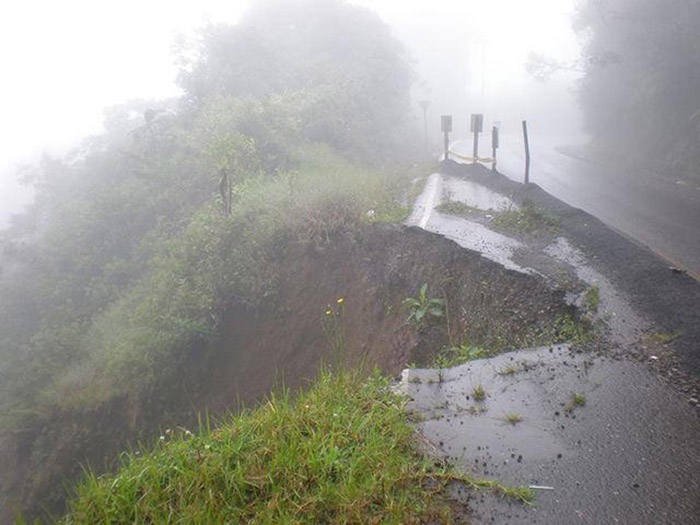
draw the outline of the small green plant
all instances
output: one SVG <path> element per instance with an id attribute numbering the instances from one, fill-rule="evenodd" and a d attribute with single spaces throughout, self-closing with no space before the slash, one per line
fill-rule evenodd
<path id="1" fill-rule="evenodd" d="M 586 291 L 584 297 L 584 303 L 589 312 L 596 312 L 599 306 L 600 300 L 600 291 L 598 285 L 590 285 Z"/>
<path id="2" fill-rule="evenodd" d="M 505 366 L 498 370 L 497 373 L 498 375 L 507 376 L 513 375 L 520 372 L 521 368 L 518 364 L 514 363 Z"/>
<path id="3" fill-rule="evenodd" d="M 427 284 L 423 284 L 420 289 L 418 297 L 414 298 L 410 297 L 403 300 L 403 305 L 409 309 L 410 314 L 406 322 L 413 322 L 419 325 L 431 318 L 440 318 L 444 316 L 444 300 L 439 298 L 430 298 L 427 294 Z"/>
<path id="4" fill-rule="evenodd" d="M 509 413 L 504 416 L 505 421 L 512 425 L 515 425 L 523 421 L 523 417 L 518 413 Z"/>
<path id="5" fill-rule="evenodd" d="M 492 219 L 492 224 L 506 230 L 521 233 L 534 233 L 538 231 L 547 230 L 551 232 L 556 232 L 559 226 L 560 222 L 559 218 L 538 208 L 531 202 L 526 200 L 522 205 L 520 209 L 510 209 L 506 211 L 497 212 Z"/>
<path id="6" fill-rule="evenodd" d="M 566 342 L 575 343 L 583 343 L 593 340 L 594 334 L 593 325 L 585 320 L 576 320 L 570 315 L 566 314 L 558 317 L 555 321 L 553 333 L 554 343 L 561 343 Z"/>
<path id="7" fill-rule="evenodd" d="M 441 383 L 444 381 L 444 372 L 445 368 L 449 368 L 449 363 L 445 359 L 438 355 L 433 363 L 433 368 L 436 368 L 438 373 L 438 382 Z"/>
<path id="8" fill-rule="evenodd" d="M 335 305 L 328 305 L 322 318 L 322 325 L 324 333 L 333 350 L 333 354 L 336 358 L 342 355 L 345 343 L 345 339 L 343 323 L 343 316 L 345 304 L 345 298 L 341 297 L 336 300 Z"/>
<path id="9" fill-rule="evenodd" d="M 486 396 L 486 392 L 483 386 L 482 385 L 478 385 L 472 389 L 472 397 L 474 401 L 481 402 L 485 400 Z"/>
<path id="10" fill-rule="evenodd" d="M 676 339 L 681 335 L 681 331 L 677 331 L 672 333 L 657 332 L 646 335 L 643 339 L 644 342 L 662 345 L 668 344 L 672 342 Z"/>
<path id="11" fill-rule="evenodd" d="M 572 393 L 571 396 L 570 406 L 572 409 L 577 407 L 581 407 L 585 406 L 586 402 L 586 398 L 584 394 L 582 393 Z"/>
<path id="12" fill-rule="evenodd" d="M 469 216 L 475 213 L 480 213 L 478 209 L 470 206 L 458 201 L 447 200 L 442 203 L 435 208 L 435 210 L 441 213 L 458 216 Z"/>
<path id="13" fill-rule="evenodd" d="M 455 367 L 473 360 L 485 358 L 493 355 L 493 352 L 484 348 L 467 344 L 461 344 L 459 345 L 443 349 L 433 361 L 433 367 L 437 367 L 438 360 L 441 360 L 445 367 Z"/>

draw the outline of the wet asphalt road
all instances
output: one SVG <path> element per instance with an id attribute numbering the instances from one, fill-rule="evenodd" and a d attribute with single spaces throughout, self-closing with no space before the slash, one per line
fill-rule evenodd
<path id="1" fill-rule="evenodd" d="M 562 153 L 555 148 L 563 142 L 561 138 L 540 137 L 534 135 L 530 137 L 531 149 L 531 165 L 530 180 L 566 203 L 586 211 L 610 226 L 651 249 L 674 266 L 683 268 L 700 281 L 700 190 L 651 174 L 637 176 L 621 174 L 616 168 L 592 161 L 579 159 Z M 498 156 L 498 170 L 518 183 L 523 180 L 525 155 L 521 137 L 513 135 L 503 135 Z M 453 146 L 454 151 L 468 153 L 470 145 L 465 141 L 456 141 Z M 482 155 L 491 145 L 484 144 Z"/>
<path id="2" fill-rule="evenodd" d="M 700 423 L 687 405 L 642 364 L 570 352 L 566 346 L 510 353 L 444 370 L 406 370 L 401 385 L 412 401 L 409 406 L 423 417 L 418 425 L 428 444 L 461 470 L 480 478 L 492 478 L 511 485 L 537 485 L 535 506 L 526 506 L 483 491 L 466 493 L 474 523 L 567 525 L 646 524 L 690 525 L 700 523 L 700 453 L 697 446 Z M 476 402 L 471 394 L 477 384 L 485 389 L 486 399 Z M 523 420 L 513 424 L 506 422 L 507 414 L 516 414 Z M 572 393 L 580 394 L 583 406 L 573 405 Z M 502 373 L 510 367 L 516 367 L 514 375 Z"/>

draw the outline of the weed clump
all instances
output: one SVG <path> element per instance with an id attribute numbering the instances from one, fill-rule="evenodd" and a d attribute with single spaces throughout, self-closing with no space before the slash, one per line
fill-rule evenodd
<path id="1" fill-rule="evenodd" d="M 496 213 L 492 220 L 492 224 L 505 230 L 519 233 L 532 234 L 541 231 L 548 231 L 553 233 L 557 231 L 560 223 L 560 219 L 554 215 L 544 211 L 535 206 L 532 202 L 526 200 L 522 205 L 520 209 L 512 209 Z"/>

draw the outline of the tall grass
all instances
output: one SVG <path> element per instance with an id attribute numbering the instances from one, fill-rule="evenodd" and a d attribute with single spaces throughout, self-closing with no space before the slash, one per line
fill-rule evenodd
<path id="1" fill-rule="evenodd" d="M 312 389 L 292 400 L 288 394 L 274 395 L 259 409 L 245 412 L 212 431 L 204 426 L 196 436 L 186 431 L 166 432 L 152 451 L 135 452 L 124 456 L 122 469 L 117 473 L 98 477 L 89 472 L 69 505 L 70 512 L 62 521 L 63 525 L 89 523 L 256 523 L 260 524 L 377 523 L 399 524 L 420 523 L 450 523 L 452 518 L 449 504 L 442 492 L 448 482 L 457 481 L 472 487 L 486 487 L 527 502 L 532 496 L 527 490 L 506 488 L 493 481 L 479 482 L 457 474 L 421 455 L 414 432 L 408 422 L 402 399 L 391 391 L 388 381 L 377 375 L 366 381 L 356 372 L 324 372 Z"/>

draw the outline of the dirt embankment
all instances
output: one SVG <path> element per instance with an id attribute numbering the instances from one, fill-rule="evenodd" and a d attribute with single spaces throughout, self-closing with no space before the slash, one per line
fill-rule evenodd
<path id="1" fill-rule="evenodd" d="M 425 363 L 444 346 L 467 341 L 492 348 L 514 348 L 551 340 L 556 337 L 555 328 L 558 320 L 575 312 L 563 302 L 563 294 L 551 291 L 540 278 L 509 270 L 444 238 L 415 228 L 375 226 L 353 236 L 339 236 L 324 247 L 295 246 L 286 254 L 289 259 L 276 300 L 259 313 L 237 309 L 229 316 L 223 335 L 214 354 L 227 361 L 217 365 L 212 396 L 218 406 L 229 406 L 234 400 L 253 401 L 278 384 L 295 387 L 312 378 L 320 362 L 363 364 L 396 376 L 408 362 Z M 416 297 L 422 284 L 428 284 L 428 296 L 446 299 L 447 308 L 445 320 L 420 328 L 406 323 L 407 313 L 401 303 L 409 296 Z M 344 299 L 340 322 L 344 338 L 342 351 L 335 351 L 323 329 L 323 319 L 329 305 L 336 316 L 338 298 Z"/>
<path id="2" fill-rule="evenodd" d="M 193 348 L 177 379 L 155 391 L 146 405 L 121 398 L 95 411 L 55 414 L 33 431 L 3 436 L 2 451 L 7 460 L 0 475 L 1 506 L 9 513 L 14 508 L 26 509 L 30 518 L 42 507 L 59 513 L 63 507 L 65 481 L 74 482 L 86 463 L 99 470 L 114 467 L 117 453 L 140 439 L 148 443 L 159 431 L 173 425 L 193 426 L 200 412 L 221 413 L 254 403 L 280 385 L 294 389 L 313 380 L 321 363 L 375 366 L 394 376 L 409 362 L 426 363 L 444 346 L 465 341 L 493 348 L 504 349 L 548 342 L 557 337 L 556 326 L 560 320 L 575 313 L 559 292 L 551 291 L 542 278 L 510 270 L 437 235 L 414 228 L 375 225 L 351 234 L 336 234 L 325 246 L 290 244 L 283 249 L 280 284 L 275 297 L 269 297 L 258 311 L 232 304 L 224 320 L 220 337 L 206 348 Z M 428 296 L 446 299 L 446 317 L 420 328 L 406 322 L 405 297 L 416 296 L 423 283 L 428 284 Z"/>

